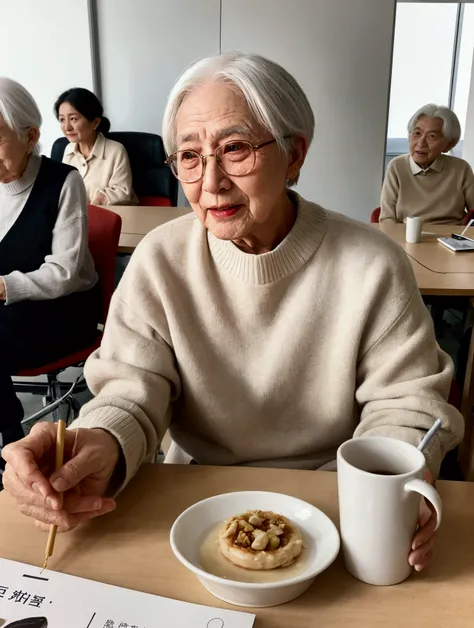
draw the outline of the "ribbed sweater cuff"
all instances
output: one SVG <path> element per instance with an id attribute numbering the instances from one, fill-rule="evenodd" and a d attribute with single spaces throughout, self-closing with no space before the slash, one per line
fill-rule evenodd
<path id="1" fill-rule="evenodd" d="M 29 298 L 28 290 L 24 282 L 21 277 L 16 277 L 11 275 L 7 275 L 2 277 L 5 284 L 6 292 L 6 300 L 5 302 L 7 306 L 17 302 L 22 301 Z"/>
<path id="2" fill-rule="evenodd" d="M 139 468 L 146 456 L 146 443 L 145 436 L 138 422 L 129 414 L 120 408 L 108 406 L 97 409 L 85 416 L 79 418 L 72 423 L 70 427 L 72 429 L 82 428 L 93 429 L 102 429 L 108 432 L 116 438 L 120 445 L 124 456 L 126 469 L 125 478 L 117 493 L 121 492 L 137 472 Z"/>

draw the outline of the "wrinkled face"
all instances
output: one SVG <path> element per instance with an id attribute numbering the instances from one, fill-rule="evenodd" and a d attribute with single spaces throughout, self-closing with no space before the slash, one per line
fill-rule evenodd
<path id="1" fill-rule="evenodd" d="M 85 117 L 68 102 L 65 102 L 60 105 L 58 118 L 62 131 L 70 142 L 85 143 L 93 143 L 95 140 L 96 132 L 95 130 L 100 122 L 100 117 L 90 121 Z"/>
<path id="2" fill-rule="evenodd" d="M 451 149 L 453 145 L 444 137 L 443 130 L 443 122 L 442 118 L 422 116 L 419 119 L 409 137 L 409 141 L 410 153 L 415 162 L 422 167 L 427 167 L 433 163 L 440 154 Z"/>
<path id="3" fill-rule="evenodd" d="M 182 183 L 185 194 L 198 218 L 216 237 L 226 240 L 239 240 L 249 237 L 267 227 L 271 229 L 276 207 L 286 195 L 286 180 L 296 176 L 304 160 L 297 160 L 282 152 L 274 141 L 255 152 L 255 166 L 251 172 L 242 176 L 234 176 L 224 173 L 214 157 L 207 157 L 203 178 L 193 183 Z M 193 90 L 186 98 L 179 109 L 176 122 L 177 132 L 177 150 L 192 150 L 204 155 L 211 155 L 222 143 L 228 143 L 225 149 L 230 159 L 239 159 L 239 152 L 242 148 L 241 140 L 250 141 L 254 146 L 274 138 L 256 122 L 241 95 L 230 86 L 220 83 L 207 83 Z M 192 153 L 183 153 L 183 159 L 193 159 Z"/>
<path id="4" fill-rule="evenodd" d="M 9 128 L 4 120 L 0 115 L 0 183 L 7 183 L 16 179 L 21 176 L 28 160 L 28 156 L 31 152 L 36 142 L 30 141 L 31 132 L 30 131 L 27 143 L 20 140 L 16 132 Z"/>

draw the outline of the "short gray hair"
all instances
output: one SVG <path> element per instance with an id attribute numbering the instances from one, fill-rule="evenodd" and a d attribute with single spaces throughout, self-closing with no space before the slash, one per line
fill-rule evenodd
<path id="1" fill-rule="evenodd" d="M 19 83 L 11 79 L 4 77 L 0 77 L 0 115 L 4 120 L 9 128 L 17 133 L 20 140 L 26 142 L 28 129 L 32 127 L 40 128 L 42 124 L 42 117 L 40 111 L 36 102 L 30 93 Z M 39 153 L 39 146 L 35 145 L 34 153 Z"/>
<path id="2" fill-rule="evenodd" d="M 461 126 L 458 117 L 450 108 L 430 103 L 420 108 L 411 118 L 408 124 L 408 132 L 411 134 L 420 118 L 425 116 L 439 118 L 443 120 L 443 134 L 445 138 L 450 144 L 453 143 L 453 147 L 458 143 L 461 135 Z"/>
<path id="3" fill-rule="evenodd" d="M 307 97 L 298 83 L 284 68 L 264 57 L 256 54 L 244 53 L 236 51 L 202 59 L 188 68 L 178 80 L 170 93 L 165 110 L 163 120 L 162 134 L 166 151 L 169 155 L 176 150 L 176 119 L 179 108 L 185 99 L 194 88 L 207 81 L 219 81 L 231 84 L 241 93 L 254 117 L 261 126 L 269 131 L 276 140 L 280 149 L 287 153 L 290 151 L 291 141 L 285 140 L 285 136 L 304 136 L 310 145 L 314 132 L 314 115 Z M 296 184 L 300 174 L 288 182 L 289 186 Z"/>

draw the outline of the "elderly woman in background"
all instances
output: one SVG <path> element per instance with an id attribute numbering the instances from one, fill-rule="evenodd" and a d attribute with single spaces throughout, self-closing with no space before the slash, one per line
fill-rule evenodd
<path id="1" fill-rule="evenodd" d="M 83 177 L 87 193 L 88 202 L 98 205 L 136 204 L 137 200 L 132 188 L 132 175 L 128 155 L 123 145 L 106 137 L 110 127 L 110 122 L 103 114 L 103 107 L 96 95 L 84 88 L 72 88 L 61 94 L 54 105 L 54 109 L 64 134 L 70 142 L 64 153 L 63 162 L 76 167 Z"/>
<path id="2" fill-rule="evenodd" d="M 21 85 L 7 78 L 0 78 L 0 373 L 0 431 L 4 445 L 23 437 L 21 425 L 24 409 L 15 394 L 11 377 L 22 369 L 36 367 L 55 360 L 92 343 L 97 334 L 98 306 L 97 274 L 88 247 L 87 210 L 84 185 L 79 174 L 75 169 L 40 156 L 37 143 L 40 135 L 41 115 L 33 98 Z"/>
<path id="3" fill-rule="evenodd" d="M 380 221 L 402 222 L 407 217 L 418 217 L 426 222 L 442 224 L 462 224 L 467 210 L 474 209 L 474 174 L 469 164 L 463 159 L 443 154 L 453 149 L 459 141 L 461 133 L 460 123 L 455 113 L 447 107 L 428 104 L 420 109 L 413 115 L 408 124 L 410 154 L 396 157 L 388 165 L 382 190 Z"/>
<path id="4" fill-rule="evenodd" d="M 202 60 L 185 72 L 171 92 L 164 117 L 163 134 L 171 165 L 195 213 L 152 231 L 137 248 L 113 299 L 101 349 L 87 362 L 86 377 L 96 398 L 85 406 L 67 437 L 70 444 L 79 428 L 75 458 L 49 479 L 40 470 L 44 460 L 53 454 L 54 428 L 47 424 L 38 425 L 28 438 L 3 452 L 8 463 L 4 486 L 16 497 L 23 511 L 44 525 L 55 521 L 63 530 L 113 509 L 116 502 L 102 496 L 128 483 L 143 462 L 152 457 L 168 427 L 173 441 L 166 461 L 218 465 L 238 465 L 316 469 L 334 461 L 338 445 L 355 435 L 385 435 L 418 444 L 438 416 L 443 426 L 426 453 L 433 474 L 437 474 L 443 455 L 460 441 L 463 431 L 462 417 L 446 401 L 452 375 L 452 363 L 436 344 L 431 323 L 404 252 L 383 234 L 303 199 L 289 188 L 297 182 L 315 128 L 311 106 L 296 80 L 278 65 L 256 54 L 231 53 Z M 421 570 L 433 546 L 434 521 L 423 517 L 410 561 Z"/>

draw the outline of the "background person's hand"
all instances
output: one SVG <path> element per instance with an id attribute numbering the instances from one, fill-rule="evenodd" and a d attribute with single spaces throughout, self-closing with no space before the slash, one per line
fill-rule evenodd
<path id="1" fill-rule="evenodd" d="M 6 300 L 6 288 L 5 283 L 2 277 L 0 277 L 0 300 Z"/>
<path id="2" fill-rule="evenodd" d="M 4 489 L 14 497 L 22 513 L 36 520 L 38 527 L 47 530 L 50 524 L 55 524 L 61 532 L 67 531 L 88 520 L 115 510 L 115 501 L 104 497 L 120 457 L 120 447 L 115 438 L 104 430 L 92 429 L 66 430 L 65 440 L 64 465 L 56 474 L 54 467 L 57 427 L 55 423 L 37 423 L 26 438 L 5 447 L 2 454 L 7 464 L 3 477 Z"/>
<path id="3" fill-rule="evenodd" d="M 91 202 L 92 205 L 101 206 L 106 205 L 108 204 L 108 200 L 106 195 L 102 192 L 97 192 L 97 193 L 94 197 Z"/>
<path id="4" fill-rule="evenodd" d="M 416 571 L 420 571 L 428 565 L 435 546 L 436 537 L 435 530 L 437 521 L 436 514 L 433 506 L 423 498 L 421 502 L 419 518 L 419 527 L 414 537 L 412 545 L 412 550 L 409 556 L 409 563 Z M 425 480 L 434 485 L 431 474 L 428 470 L 425 474 Z"/>

